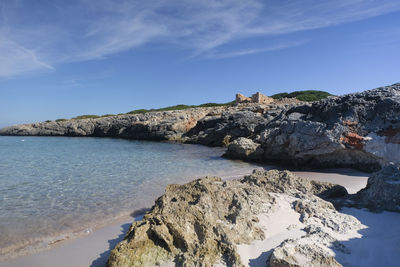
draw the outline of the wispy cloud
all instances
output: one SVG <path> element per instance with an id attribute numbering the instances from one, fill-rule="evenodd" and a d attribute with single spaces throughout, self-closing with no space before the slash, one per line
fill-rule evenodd
<path id="1" fill-rule="evenodd" d="M 364 19 L 400 10 L 400 2 L 396 0 L 305 0 L 301 1 L 275 0 L 266 1 L 260 0 L 222 0 L 218 1 L 206 0 L 189 1 L 185 0 L 170 1 L 166 0 L 143 1 L 127 0 L 93 0 L 52 1 L 39 5 L 28 0 L 14 1 L 0 0 L 0 64 L 0 77 L 8 77 L 36 70 L 50 70 L 59 63 L 98 59 L 150 43 L 169 43 L 189 50 L 195 56 L 223 58 L 246 55 L 282 49 L 296 45 L 301 41 L 286 42 L 261 48 L 250 48 L 234 51 L 226 51 L 226 45 L 236 41 L 254 37 L 279 36 L 300 31 L 316 29 Z"/>
<path id="2" fill-rule="evenodd" d="M 18 75 L 21 73 L 26 73 L 34 71 L 43 70 L 54 70 L 54 67 L 38 59 L 38 58 L 35 52 L 24 47 L 12 41 L 0 37 L 0 76 L 13 77 Z"/>
<path id="3" fill-rule="evenodd" d="M 233 57 L 244 56 L 254 54 L 267 52 L 280 50 L 298 46 L 304 44 L 308 42 L 307 40 L 304 40 L 300 41 L 296 41 L 284 43 L 279 44 L 261 48 L 252 48 L 226 52 L 211 51 L 208 55 L 211 58 L 229 58 Z"/>

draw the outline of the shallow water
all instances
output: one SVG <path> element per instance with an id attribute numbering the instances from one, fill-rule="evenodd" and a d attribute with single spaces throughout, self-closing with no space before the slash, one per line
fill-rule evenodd
<path id="1" fill-rule="evenodd" d="M 166 185 L 172 183 L 183 183 L 203 175 L 233 175 L 250 173 L 257 166 L 253 164 L 224 159 L 220 157 L 224 150 L 220 148 L 211 148 L 202 146 L 102 138 L 36 137 L 0 137 L 0 256 L 9 256 L 18 252 L 46 247 L 50 244 L 62 239 L 89 232 L 96 227 L 126 215 L 137 209 L 151 206 L 157 196 L 162 194 Z"/>

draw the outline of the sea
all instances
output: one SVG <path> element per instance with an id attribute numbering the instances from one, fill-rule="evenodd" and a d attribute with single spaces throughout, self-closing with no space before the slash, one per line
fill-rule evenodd
<path id="1" fill-rule="evenodd" d="M 181 184 L 200 177 L 213 176 L 231 177 L 248 174 L 254 169 L 261 167 L 254 164 L 222 158 L 224 148 L 215 148 L 198 145 L 105 138 L 83 137 L 10 137 L 0 136 L 0 260 L 22 254 L 27 254 L 50 247 L 57 242 L 87 234 L 98 228 L 135 214 L 151 207 L 158 196 L 162 195 L 167 184 L 176 183 Z"/>

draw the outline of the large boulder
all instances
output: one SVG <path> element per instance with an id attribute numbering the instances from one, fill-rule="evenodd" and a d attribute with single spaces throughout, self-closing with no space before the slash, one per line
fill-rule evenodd
<path id="1" fill-rule="evenodd" d="M 373 174 L 369 177 L 368 182 L 366 187 L 357 193 L 356 203 L 360 205 L 364 205 L 374 210 L 384 210 L 395 211 L 400 212 L 400 172 L 399 168 L 392 164 L 384 168 L 380 171 Z"/>
<path id="2" fill-rule="evenodd" d="M 198 121 L 195 127 L 194 127 L 184 135 L 187 139 L 187 142 L 193 143 L 197 143 L 210 146 L 221 146 L 225 144 L 228 136 L 232 140 L 242 137 L 250 137 L 256 135 L 256 128 L 261 124 L 265 123 L 266 119 L 259 113 L 254 110 L 230 110 L 218 115 L 206 116 Z"/>
<path id="3" fill-rule="evenodd" d="M 136 222 L 132 225 L 123 241 L 118 244 L 111 252 L 108 262 L 108 266 L 151 266 L 168 262 L 177 266 L 213 266 L 217 264 L 232 266 L 241 266 L 245 264 L 242 260 L 237 247 L 241 244 L 249 244 L 253 241 L 268 238 L 268 233 L 263 230 L 260 224 L 259 214 L 273 214 L 279 207 L 279 203 L 286 202 L 289 210 L 299 214 L 296 223 L 305 227 L 319 226 L 327 231 L 346 232 L 360 229 L 361 225 L 354 217 L 338 213 L 332 204 L 313 194 L 332 196 L 329 192 L 336 191 L 338 186 L 326 183 L 314 182 L 300 178 L 289 172 L 272 170 L 267 172 L 263 171 L 256 171 L 251 175 L 240 180 L 224 181 L 216 177 L 209 177 L 201 179 L 182 185 L 169 185 L 164 195 L 157 200 L 150 212 L 145 215 L 142 221 Z"/>
<path id="4" fill-rule="evenodd" d="M 254 160 L 261 159 L 263 154 L 263 150 L 260 148 L 260 144 L 256 143 L 252 140 L 247 138 L 241 137 L 239 137 L 231 143 L 230 143 L 226 152 L 223 156 L 230 158 L 243 159 L 247 159 Z"/>

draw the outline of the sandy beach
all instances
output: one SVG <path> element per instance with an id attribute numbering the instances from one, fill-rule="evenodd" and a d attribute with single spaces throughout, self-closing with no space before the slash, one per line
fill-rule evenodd
<path id="1" fill-rule="evenodd" d="M 56 245 L 51 249 L 30 255 L 24 256 L 8 261 L 0 262 L 0 267 L 21 267 L 25 266 L 34 267 L 49 267 L 53 266 L 66 267 L 75 266 L 79 267 L 88 266 L 94 267 L 101 266 L 105 266 L 110 250 L 120 241 L 122 240 L 126 232 L 134 219 L 126 219 L 126 220 L 97 230 L 86 236 L 76 239 L 63 241 Z"/>
<path id="2" fill-rule="evenodd" d="M 127 218 L 111 225 L 96 230 L 86 236 L 76 239 L 63 241 L 48 250 L 6 261 L 0 263 L 0 267 L 22 267 L 26 266 L 35 267 L 44 267 L 57 266 L 61 267 L 74 266 L 82 267 L 87 266 L 95 267 L 100 266 L 105 266 L 110 250 L 123 238 L 133 220 L 139 220 L 143 214 L 140 214 L 134 218 Z M 257 241 L 253 244 L 240 246 L 239 250 L 242 258 L 252 266 L 263 266 L 270 250 L 285 239 L 298 236 L 302 234 L 300 227 L 292 227 L 289 232 L 285 223 L 275 223 L 278 219 L 286 218 L 287 224 L 296 219 L 296 214 L 283 203 L 281 208 L 274 216 L 266 217 L 260 216 L 260 224 L 268 229 L 268 239 L 261 241 Z M 298 176 L 311 179 L 339 184 L 345 186 L 349 193 L 354 193 L 366 186 L 368 174 L 351 169 L 329 169 L 321 171 L 294 171 Z M 378 233 L 382 223 L 389 224 L 394 223 L 400 219 L 400 214 L 386 212 L 379 214 L 375 214 L 365 211 L 360 211 L 352 209 L 347 209 L 346 212 L 358 218 L 362 223 L 371 228 L 367 233 Z M 358 241 L 354 241 L 349 244 L 356 246 L 357 253 L 368 253 L 373 255 L 374 252 L 366 246 L 359 247 L 365 243 L 361 240 L 365 239 L 370 242 L 367 235 Z M 400 242 L 400 235 L 394 235 L 390 242 Z M 223 177 L 226 179 L 233 179 L 240 178 L 243 174 Z M 351 262 L 351 258 L 346 258 L 346 255 L 339 255 L 341 260 Z M 380 242 L 384 242 L 384 240 L 374 240 L 374 246 L 380 247 Z"/>

